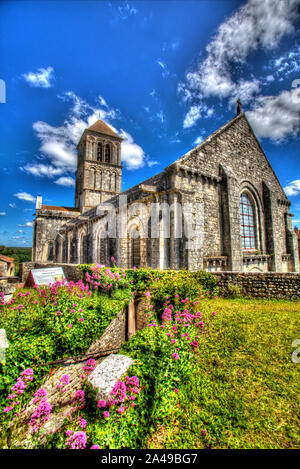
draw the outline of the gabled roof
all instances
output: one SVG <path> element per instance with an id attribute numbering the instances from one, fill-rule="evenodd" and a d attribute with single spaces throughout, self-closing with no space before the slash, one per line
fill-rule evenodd
<path id="1" fill-rule="evenodd" d="M 90 131 L 97 132 L 103 134 L 112 136 L 122 139 L 117 133 L 113 131 L 111 127 L 101 120 L 97 120 L 94 124 L 87 129 L 88 130 L 92 130 Z"/>
<path id="2" fill-rule="evenodd" d="M 0 255 L 0 260 L 8 263 L 13 263 L 14 261 L 14 259 L 3 255 L 1 253 Z"/>
<path id="3" fill-rule="evenodd" d="M 168 166 L 172 167 L 172 164 L 183 163 L 188 159 L 195 150 L 201 150 L 205 145 L 210 143 L 214 139 L 234 124 L 237 120 L 241 119 L 245 120 L 252 135 L 265 158 L 268 165 L 273 174 L 278 182 L 278 183 L 282 190 L 284 196 L 287 201 L 288 199 L 275 172 L 270 163 L 265 153 L 254 132 L 244 112 L 242 112 L 211 134 L 197 146 Z"/>
<path id="4" fill-rule="evenodd" d="M 73 211 L 80 212 L 77 208 L 71 207 L 53 206 L 46 205 L 42 205 L 41 209 L 42 208 L 44 210 L 64 211 Z"/>

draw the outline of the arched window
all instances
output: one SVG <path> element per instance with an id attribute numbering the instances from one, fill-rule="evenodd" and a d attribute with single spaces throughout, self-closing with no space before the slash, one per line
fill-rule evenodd
<path id="1" fill-rule="evenodd" d="M 97 161 L 102 161 L 103 157 L 103 147 L 102 143 L 98 143 L 97 148 Z"/>
<path id="2" fill-rule="evenodd" d="M 256 223 L 255 216 L 254 204 L 248 194 L 244 192 L 240 197 L 240 223 L 241 231 L 242 249 L 246 250 L 257 249 Z"/>
<path id="3" fill-rule="evenodd" d="M 54 247 L 53 242 L 49 242 L 48 244 L 48 248 L 47 259 L 49 261 L 53 261 L 54 257 Z"/>
<path id="4" fill-rule="evenodd" d="M 140 245 L 141 241 L 140 237 L 140 233 L 136 231 L 137 232 L 133 234 L 135 235 L 131 237 L 131 267 L 140 267 L 141 261 L 141 247 Z"/>
<path id="5" fill-rule="evenodd" d="M 106 144 L 105 149 L 105 163 L 110 163 L 111 151 L 110 145 L 108 144 Z"/>

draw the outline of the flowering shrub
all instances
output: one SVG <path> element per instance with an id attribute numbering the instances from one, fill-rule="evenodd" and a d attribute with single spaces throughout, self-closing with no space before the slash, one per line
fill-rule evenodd
<path id="1" fill-rule="evenodd" d="M 10 345 L 6 352 L 6 365 L 0 365 L 2 371 L 0 375 L 0 421 L 4 419 L 6 414 L 1 410 L 12 405 L 7 403 L 6 396 L 21 373 L 27 368 L 33 368 L 35 376 L 35 386 L 38 387 L 46 373 L 50 372 L 52 366 L 46 363 L 71 355 L 78 355 L 86 351 L 95 338 L 99 337 L 113 318 L 128 301 L 129 297 L 119 300 L 113 300 L 104 295 L 100 295 L 93 292 L 88 285 L 81 281 L 76 283 L 72 282 L 58 282 L 46 288 L 36 286 L 34 289 L 19 289 L 8 303 L 0 305 L 0 328 L 5 328 Z M 66 383 L 60 382 L 59 387 L 63 392 Z M 21 382 L 26 382 L 25 375 Z"/>
<path id="2" fill-rule="evenodd" d="M 11 388 L 11 392 L 7 397 L 8 402 L 9 400 L 9 405 L 3 409 L 4 414 L 5 413 L 9 413 L 10 411 L 21 403 L 20 399 L 20 395 L 22 395 L 27 387 L 29 381 L 30 383 L 33 379 L 33 371 L 30 367 L 22 372 L 16 382 Z"/>
<path id="3" fill-rule="evenodd" d="M 125 269 L 112 269 L 103 265 L 97 264 L 91 264 L 85 274 L 85 279 L 91 289 L 107 292 L 111 296 L 118 290 L 124 289 L 129 290 L 130 288 L 130 284 L 126 277 Z"/>
<path id="4" fill-rule="evenodd" d="M 41 426 L 43 424 L 49 420 L 52 409 L 52 407 L 44 398 L 38 405 L 34 412 L 33 413 L 28 423 L 28 425 L 32 426 L 34 432 L 37 432 Z"/>
<path id="5" fill-rule="evenodd" d="M 87 440 L 86 433 L 83 431 L 78 431 L 71 435 L 68 440 L 66 444 L 69 449 L 85 449 Z"/>

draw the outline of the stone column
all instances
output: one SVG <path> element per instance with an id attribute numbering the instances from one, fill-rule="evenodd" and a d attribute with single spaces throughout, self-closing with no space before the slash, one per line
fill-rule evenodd
<path id="1" fill-rule="evenodd" d="M 170 196 L 170 205 L 172 209 L 170 212 L 170 268 L 173 269 L 178 270 L 180 265 L 180 254 L 179 250 L 180 246 L 180 233 L 182 237 L 181 219 L 182 215 L 181 210 L 181 204 L 179 207 L 178 198 L 178 194 L 173 192 Z"/>

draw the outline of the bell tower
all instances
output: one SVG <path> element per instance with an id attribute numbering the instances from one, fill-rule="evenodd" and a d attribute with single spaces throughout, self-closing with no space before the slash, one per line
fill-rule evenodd
<path id="1" fill-rule="evenodd" d="M 96 206 L 121 192 L 122 177 L 121 154 L 121 143 L 123 139 L 118 135 L 106 124 L 102 120 L 98 120 L 90 127 L 85 129 L 77 147 L 78 157 L 76 176 L 75 201 L 75 207 L 82 213 Z"/>

